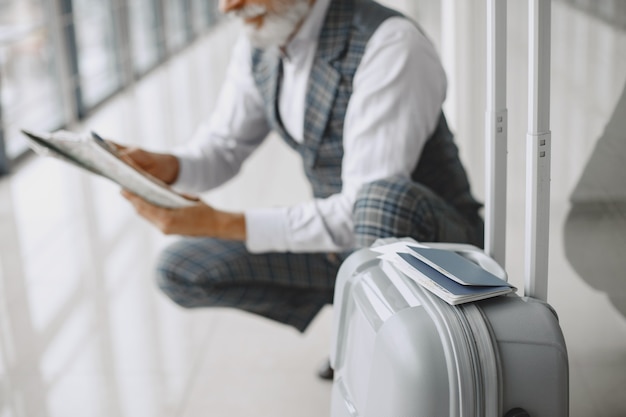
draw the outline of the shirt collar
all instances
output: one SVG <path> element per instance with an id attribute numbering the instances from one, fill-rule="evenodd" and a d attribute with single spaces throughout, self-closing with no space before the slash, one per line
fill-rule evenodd
<path id="1" fill-rule="evenodd" d="M 299 48 L 298 45 L 302 45 L 304 43 L 312 44 L 316 43 L 319 37 L 326 14 L 330 4 L 331 0 L 315 0 L 315 1 L 310 11 L 303 22 L 299 30 L 288 44 L 285 51 L 284 51 L 287 57 L 292 56 L 297 53 Z"/>

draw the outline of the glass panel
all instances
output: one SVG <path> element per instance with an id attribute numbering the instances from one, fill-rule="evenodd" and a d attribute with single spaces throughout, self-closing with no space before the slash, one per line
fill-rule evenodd
<path id="1" fill-rule="evenodd" d="M 143 74 L 158 62 L 160 56 L 158 43 L 160 23 L 156 5 L 154 0 L 133 0 L 128 2 L 132 48 L 132 56 L 134 69 L 137 74 Z"/>
<path id="2" fill-rule="evenodd" d="M 56 70 L 56 61 L 57 57 L 49 30 L 44 19 L 48 12 L 41 1 L 14 0 L 0 3 L 0 102 L 4 131 L 0 133 L 4 137 L 8 157 L 13 158 L 24 152 L 26 145 L 18 129 L 25 128 L 36 130 L 50 130 L 60 127 L 63 123 L 63 103 Z"/>
<path id="3" fill-rule="evenodd" d="M 164 0 L 164 11 L 166 22 L 166 26 L 167 34 L 166 34 L 168 50 L 171 51 L 175 51 L 183 47 L 188 39 L 189 26 L 186 17 L 187 2 L 179 0 Z"/>
<path id="4" fill-rule="evenodd" d="M 193 25 L 195 32 L 199 34 L 205 31 L 207 27 L 211 24 L 211 3 L 218 3 L 205 0 L 192 0 L 193 21 Z"/>
<path id="5" fill-rule="evenodd" d="M 120 87 L 122 78 L 119 64 L 118 47 L 117 31 L 115 25 L 111 1 L 95 0 L 74 0 L 74 20 L 76 35 L 78 62 L 83 104 L 86 108 L 91 108 L 113 93 Z"/>

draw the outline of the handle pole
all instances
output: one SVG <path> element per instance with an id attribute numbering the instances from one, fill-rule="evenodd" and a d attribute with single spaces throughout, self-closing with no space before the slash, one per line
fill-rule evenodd
<path id="1" fill-rule="evenodd" d="M 550 184 L 551 134 L 550 129 L 550 82 L 551 0 L 529 0 L 529 40 L 528 121 L 526 183 L 526 224 L 525 295 L 547 301 L 549 240 Z"/>
<path id="2" fill-rule="evenodd" d="M 507 157 L 507 130 L 506 85 L 507 81 L 506 72 L 507 6 L 506 0 L 487 0 L 487 80 L 485 149 L 486 153 L 486 163 L 485 188 L 486 192 L 485 205 L 485 252 L 493 258 L 503 267 L 505 266 L 506 244 L 506 209 Z"/>

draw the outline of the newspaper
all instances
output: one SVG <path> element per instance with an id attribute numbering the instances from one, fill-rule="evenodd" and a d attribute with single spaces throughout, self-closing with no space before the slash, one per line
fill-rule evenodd
<path id="1" fill-rule="evenodd" d="M 38 154 L 44 156 L 51 156 L 72 164 L 97 175 L 105 177 L 155 205 L 167 208 L 178 208 L 192 205 L 196 202 L 170 189 L 166 184 L 131 165 L 122 158 L 114 147 L 101 138 L 96 133 L 86 134 L 81 134 L 65 131 L 59 131 L 52 133 L 44 133 L 22 130 L 28 141 L 29 146 Z"/>

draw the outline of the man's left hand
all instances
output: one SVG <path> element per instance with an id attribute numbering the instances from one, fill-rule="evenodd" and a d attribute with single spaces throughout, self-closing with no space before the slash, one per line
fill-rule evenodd
<path id="1" fill-rule="evenodd" d="M 163 233 L 167 235 L 176 235 L 212 237 L 233 240 L 245 241 L 246 237 L 245 218 L 243 214 L 220 211 L 200 201 L 193 205 L 187 207 L 172 209 L 159 207 L 148 202 L 127 190 L 123 190 L 122 194 L 134 207 L 137 213 L 155 226 Z"/>

